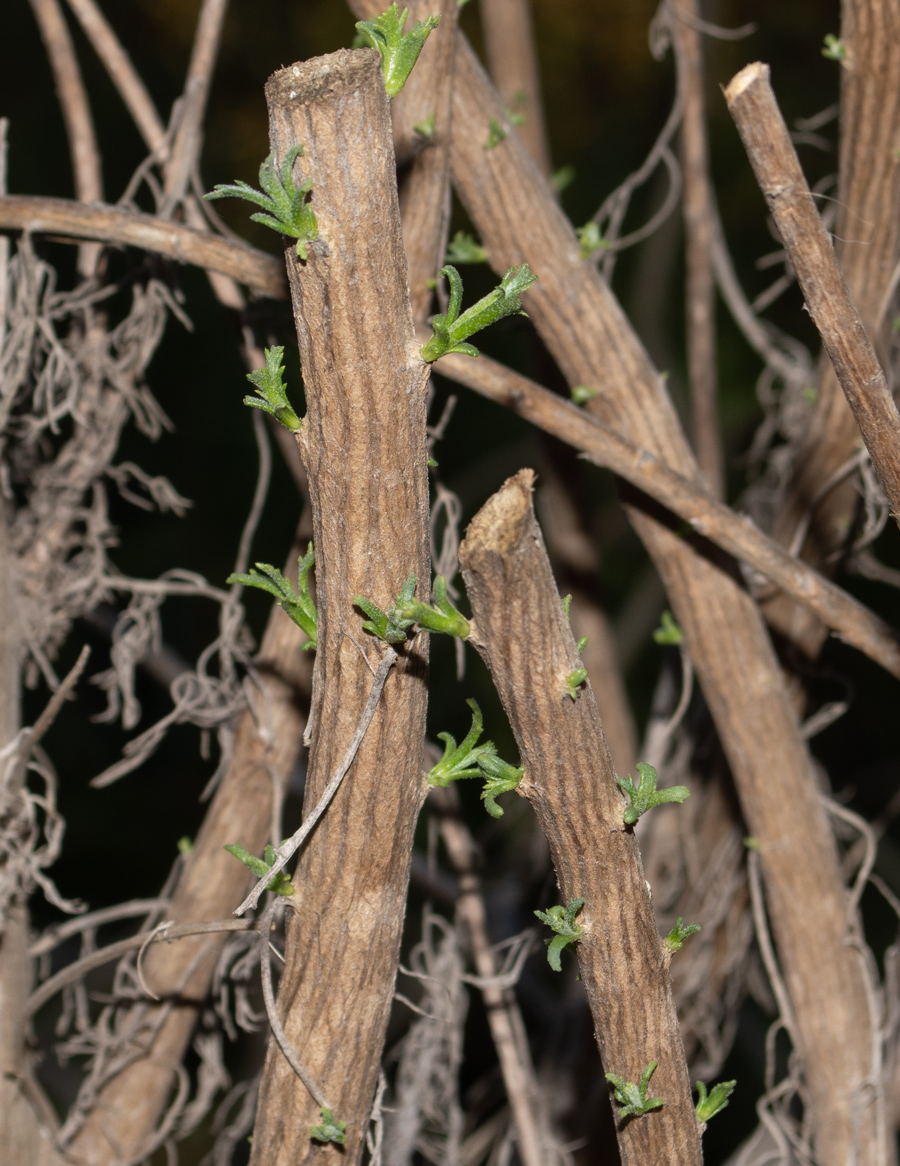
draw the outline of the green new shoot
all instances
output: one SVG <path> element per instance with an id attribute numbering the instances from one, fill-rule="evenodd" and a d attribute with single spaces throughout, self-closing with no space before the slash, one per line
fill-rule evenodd
<path id="1" fill-rule="evenodd" d="M 412 592 L 407 595 L 403 594 L 397 599 L 396 614 L 408 626 L 416 622 L 423 631 L 453 635 L 465 640 L 468 636 L 470 629 L 469 621 L 451 604 L 447 597 L 447 583 L 444 576 L 439 575 L 434 578 L 433 587 L 434 606 L 429 606 L 412 597 Z"/>
<path id="2" fill-rule="evenodd" d="M 427 781 L 430 786 L 445 787 L 455 780 L 481 777 L 482 773 L 478 766 L 479 759 L 483 754 L 496 754 L 496 748 L 490 740 L 480 745 L 476 745 L 483 729 L 483 720 L 480 708 L 475 699 L 467 699 L 467 703 L 473 713 L 471 729 L 459 745 L 451 734 L 444 732 L 438 734 L 438 739 L 444 742 L 444 754 L 440 761 L 428 772 Z"/>
<path id="3" fill-rule="evenodd" d="M 478 764 L 486 783 L 480 796 L 488 813 L 495 818 L 502 817 L 504 812 L 494 799 L 501 794 L 513 791 L 517 788 L 524 774 L 524 767 L 515 767 L 490 752 L 479 756 Z"/>
<path id="4" fill-rule="evenodd" d="M 553 940 L 548 941 L 548 963 L 554 971 L 561 972 L 561 962 L 560 957 L 563 950 L 583 937 L 585 931 L 575 923 L 575 917 L 584 904 L 584 898 L 569 899 L 565 908 L 560 905 L 552 906 L 545 912 L 537 910 L 533 913 L 557 934 Z"/>
<path id="5" fill-rule="evenodd" d="M 527 315 L 521 308 L 521 296 L 537 279 L 526 263 L 519 267 L 510 268 L 497 287 L 460 316 L 463 289 L 461 277 L 453 265 L 445 265 L 439 273 L 450 282 L 450 298 L 446 315 L 437 314 L 432 321 L 432 336 L 421 350 L 422 359 L 430 363 L 451 352 L 456 352 L 478 357 L 478 349 L 465 342 L 467 338 L 486 327 L 510 315 Z"/>
<path id="6" fill-rule="evenodd" d="M 302 645 L 302 650 L 315 650 L 317 646 L 317 608 L 310 594 L 308 583 L 308 575 L 315 562 L 313 542 L 309 542 L 306 554 L 298 560 L 299 573 L 297 594 L 282 573 L 272 565 L 258 562 L 249 574 L 231 574 L 226 583 L 254 587 L 272 594 L 290 617 L 308 635 L 308 641 Z"/>
<path id="7" fill-rule="evenodd" d="M 649 1081 L 658 1064 L 658 1060 L 653 1060 L 643 1072 L 637 1086 L 612 1073 L 605 1074 L 606 1079 L 614 1086 L 614 1095 L 616 1100 L 622 1107 L 617 1114 L 620 1120 L 632 1116 L 639 1117 L 666 1104 L 662 1098 L 646 1098 Z"/>
<path id="8" fill-rule="evenodd" d="M 728 1105 L 728 1099 L 736 1086 L 736 1080 L 717 1083 L 708 1094 L 705 1084 L 701 1081 L 697 1081 L 698 1100 L 695 1109 L 698 1122 L 703 1126 L 714 1116 Z"/>
<path id="9" fill-rule="evenodd" d="M 463 265 L 468 264 L 479 264 L 487 261 L 487 251 L 472 235 L 460 229 L 454 236 L 448 245 L 444 263 L 450 263 Z"/>
<path id="10" fill-rule="evenodd" d="M 282 425 L 293 432 L 299 432 L 303 423 L 292 407 L 287 397 L 287 390 L 283 380 L 283 346 L 265 349 L 266 367 L 247 374 L 247 378 L 256 388 L 256 396 L 247 396 L 243 399 L 245 405 L 263 410 L 272 416 Z"/>
<path id="11" fill-rule="evenodd" d="M 265 877 L 275 862 L 277 857 L 274 849 L 271 844 L 267 844 L 263 859 L 258 858 L 249 853 L 240 843 L 226 844 L 223 848 L 240 861 L 258 878 Z M 289 877 L 279 870 L 267 885 L 266 889 L 282 896 L 290 896 L 294 894 L 294 888 Z"/>
<path id="12" fill-rule="evenodd" d="M 678 917 L 675 925 L 663 942 L 665 946 L 670 952 L 675 952 L 681 950 L 687 937 L 702 930 L 701 925 L 693 924 L 685 926 L 682 917 Z"/>
<path id="13" fill-rule="evenodd" d="M 353 598 L 354 605 L 360 608 L 370 618 L 362 623 L 363 630 L 389 644 L 399 644 L 406 640 L 408 630 L 415 621 L 411 618 L 403 618 L 399 612 L 400 607 L 412 600 L 417 583 L 417 577 L 411 573 L 404 583 L 394 605 L 386 612 L 364 596 L 358 595 Z"/>
<path id="14" fill-rule="evenodd" d="M 321 1143 L 335 1143 L 341 1145 L 346 1143 L 345 1133 L 346 1129 L 346 1122 L 335 1120 L 332 1110 L 321 1106 L 320 1111 L 321 1125 L 310 1127 L 310 1137 Z"/>
<path id="15" fill-rule="evenodd" d="M 295 160 L 303 154 L 303 146 L 299 144 L 288 149 L 279 175 L 275 162 L 275 151 L 271 152 L 260 166 L 259 180 L 264 192 L 258 191 L 239 179 L 232 185 L 218 185 L 203 197 L 209 201 L 232 196 L 254 203 L 264 208 L 265 213 L 258 212 L 251 215 L 251 220 L 258 222 L 284 235 L 297 239 L 296 253 L 304 263 L 307 259 L 306 243 L 319 237 L 316 216 L 307 201 L 313 184 L 311 177 L 295 188 L 292 175 Z"/>
<path id="16" fill-rule="evenodd" d="M 661 626 L 653 632 L 653 638 L 656 643 L 662 645 L 680 645 L 684 638 L 682 630 L 674 619 L 671 611 L 666 610 L 661 613 Z"/>
<path id="17" fill-rule="evenodd" d="M 656 788 L 658 777 L 655 767 L 642 763 L 637 763 L 637 768 L 641 783 L 637 787 L 629 774 L 626 778 L 616 777 L 616 781 L 631 799 L 631 804 L 625 809 L 623 817 L 626 825 L 634 825 L 646 811 L 660 804 L 675 802 L 682 803 L 691 793 L 685 786 L 674 786 L 660 791 Z"/>
<path id="18" fill-rule="evenodd" d="M 358 22 L 355 26 L 363 40 L 380 53 L 387 95 L 391 100 L 402 90 L 416 62 L 428 36 L 440 23 L 440 16 L 429 16 L 424 23 L 417 20 L 410 32 L 403 34 L 403 28 L 410 13 L 406 7 L 401 14 L 395 1 L 383 14 L 373 21 Z"/>
<path id="19" fill-rule="evenodd" d="M 566 678 L 566 685 L 567 693 L 573 701 L 577 700 L 579 689 L 587 680 L 588 676 L 587 670 L 583 667 L 579 667 L 572 671 Z M 579 653 L 582 649 L 583 645 L 582 641 L 579 641 Z"/>

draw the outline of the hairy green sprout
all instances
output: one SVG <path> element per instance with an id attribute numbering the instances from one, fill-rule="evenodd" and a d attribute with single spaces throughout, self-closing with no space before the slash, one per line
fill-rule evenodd
<path id="1" fill-rule="evenodd" d="M 717 1083 L 708 1093 L 705 1084 L 701 1081 L 697 1081 L 698 1099 L 695 1109 L 698 1122 L 703 1125 L 728 1105 L 728 1100 L 737 1084 L 736 1080 Z"/>
<path id="2" fill-rule="evenodd" d="M 625 809 L 623 817 L 626 825 L 634 825 L 646 811 L 660 804 L 675 802 L 682 803 L 691 793 L 685 786 L 675 786 L 662 790 L 656 788 L 658 777 L 655 767 L 642 763 L 637 763 L 637 768 L 641 783 L 637 787 L 629 774 L 626 778 L 616 777 L 617 784 L 631 797 L 631 804 Z"/>
<path id="3" fill-rule="evenodd" d="M 480 796 L 488 813 L 495 818 L 502 817 L 504 812 L 495 799 L 500 795 L 515 790 L 520 783 L 524 774 L 524 767 L 516 767 L 504 761 L 499 757 L 491 753 L 486 753 L 479 756 L 478 764 L 486 783 Z"/>
<path id="4" fill-rule="evenodd" d="M 599 390 L 585 385 L 578 385 L 572 387 L 570 391 L 571 400 L 577 405 L 584 405 L 590 400 L 599 395 Z"/>
<path id="5" fill-rule="evenodd" d="M 247 374 L 247 379 L 256 387 L 256 396 L 244 396 L 244 404 L 265 411 L 286 428 L 297 433 L 301 428 L 302 422 L 292 407 L 287 397 L 287 389 L 283 379 L 284 366 L 283 361 L 283 345 L 265 349 L 266 367 Z"/>
<path id="6" fill-rule="evenodd" d="M 521 308 L 521 296 L 537 279 L 526 263 L 518 268 L 510 268 L 497 287 L 460 316 L 463 289 L 461 277 L 453 265 L 445 265 L 440 272 L 450 283 L 450 299 L 446 315 L 437 314 L 432 321 L 432 336 L 421 350 L 422 360 L 432 362 L 452 351 L 478 357 L 478 349 L 465 342 L 469 336 L 510 315 L 528 315 Z"/>
<path id="7" fill-rule="evenodd" d="M 622 1106 L 618 1114 L 620 1120 L 632 1116 L 639 1117 L 666 1104 L 662 1098 L 646 1098 L 650 1078 L 658 1065 L 658 1060 L 654 1060 L 646 1067 L 641 1076 L 639 1084 L 630 1083 L 613 1073 L 604 1074 L 606 1078 L 614 1087 L 614 1095 L 617 1102 Z"/>
<path id="8" fill-rule="evenodd" d="M 661 625 L 653 633 L 653 638 L 656 643 L 662 645 L 680 645 L 684 638 L 682 630 L 674 619 L 671 611 L 666 610 L 661 613 Z"/>
<path id="9" fill-rule="evenodd" d="M 380 53 L 387 96 L 392 99 L 402 90 L 416 62 L 428 36 L 440 24 L 440 17 L 432 15 L 423 22 L 417 20 L 409 33 L 402 33 L 409 14 L 408 7 L 399 13 L 398 4 L 394 3 L 374 21 L 360 21 L 355 26 L 363 40 Z"/>
<path id="10" fill-rule="evenodd" d="M 298 560 L 298 583 L 297 594 L 281 571 L 270 564 L 257 562 L 248 574 L 231 574 L 226 583 L 254 587 L 272 594 L 290 617 L 308 636 L 308 641 L 302 645 L 302 650 L 315 650 L 317 646 L 317 608 L 310 594 L 308 583 L 308 575 L 315 562 L 313 542 L 309 542 L 306 554 Z"/>
<path id="11" fill-rule="evenodd" d="M 554 939 L 547 941 L 548 945 L 547 957 L 550 967 L 555 971 L 561 971 L 561 953 L 568 946 L 577 942 L 584 934 L 584 929 L 575 923 L 575 917 L 584 904 L 584 898 L 574 898 L 569 900 L 565 908 L 560 905 L 552 906 L 545 912 L 537 910 L 533 913 L 556 933 Z"/>
<path id="12" fill-rule="evenodd" d="M 465 738 L 457 745 L 455 738 L 447 732 L 438 733 L 438 738 L 444 742 L 444 755 L 428 773 L 427 780 L 430 786 L 445 787 L 455 780 L 482 777 L 482 772 L 478 766 L 479 758 L 483 755 L 496 753 L 496 748 L 491 741 L 476 745 L 483 729 L 483 719 L 479 705 L 473 698 L 466 701 L 472 712 L 472 725 Z"/>
<path id="13" fill-rule="evenodd" d="M 824 38 L 824 43 L 821 52 L 824 57 L 831 60 L 842 61 L 847 59 L 848 55 L 848 51 L 846 46 L 838 37 L 833 34 L 826 34 Z"/>
<path id="14" fill-rule="evenodd" d="M 675 925 L 665 939 L 664 944 L 668 951 L 673 952 L 679 951 L 683 946 L 685 941 L 691 934 L 698 933 L 702 930 L 701 926 L 697 924 L 685 925 L 682 917 L 678 917 Z"/>
<path id="15" fill-rule="evenodd" d="M 447 597 L 447 583 L 444 576 L 439 575 L 434 578 L 433 587 L 434 606 L 430 606 L 412 598 L 412 593 L 398 598 L 396 610 L 397 616 L 407 622 L 406 627 L 416 622 L 423 631 L 453 635 L 465 640 L 468 636 L 470 629 L 469 621 L 453 606 Z"/>
<path id="16" fill-rule="evenodd" d="M 489 150 L 494 148 L 502 142 L 507 137 L 506 132 L 500 124 L 498 120 L 494 118 L 489 121 L 489 131 L 488 136 L 484 144 L 484 149 Z"/>
<path id="17" fill-rule="evenodd" d="M 580 242 L 581 259 L 589 259 L 598 249 L 609 250 L 610 244 L 603 236 L 598 224 L 592 220 L 575 230 Z"/>
<path id="18" fill-rule="evenodd" d="M 266 845 L 263 860 L 249 853 L 240 843 L 226 844 L 223 848 L 240 861 L 258 878 L 262 878 L 266 875 L 277 860 L 277 856 L 271 844 Z M 283 871 L 279 871 L 268 884 L 266 889 L 276 894 L 287 897 L 293 895 L 295 889 L 290 879 Z"/>
<path id="19" fill-rule="evenodd" d="M 449 242 L 444 262 L 463 265 L 468 264 L 479 264 L 485 262 L 487 258 L 487 251 L 472 235 L 461 230 L 456 232 L 453 239 Z"/>
<path id="20" fill-rule="evenodd" d="M 321 1124 L 310 1128 L 310 1136 L 313 1140 L 323 1143 L 333 1143 L 341 1145 L 346 1144 L 346 1122 L 335 1120 L 332 1110 L 322 1106 L 320 1110 Z"/>
<path id="21" fill-rule="evenodd" d="M 417 577 L 411 573 L 404 583 L 394 605 L 386 612 L 364 596 L 358 595 L 353 598 L 353 604 L 359 608 L 370 618 L 362 623 L 363 630 L 389 644 L 397 644 L 406 641 L 408 629 L 416 622 L 411 618 L 404 618 L 400 613 L 400 608 L 412 600 L 417 584 Z"/>
<path id="22" fill-rule="evenodd" d="M 566 678 L 566 685 L 567 693 L 574 702 L 577 698 L 580 687 L 587 681 L 588 675 L 587 671 L 584 667 L 580 667 L 573 670 Z"/>
<path id="23" fill-rule="evenodd" d="M 262 191 L 257 190 L 241 180 L 229 185 L 220 184 L 204 196 L 208 201 L 232 196 L 254 203 L 264 208 L 264 213 L 258 212 L 251 215 L 251 220 L 258 222 L 282 234 L 297 239 L 296 252 L 302 261 L 307 261 L 307 242 L 318 238 L 318 224 L 313 210 L 308 204 L 313 179 L 307 179 L 298 187 L 294 186 L 292 174 L 295 159 L 303 155 L 303 146 L 299 144 L 288 149 L 279 174 L 273 149 L 259 168 L 259 179 Z"/>

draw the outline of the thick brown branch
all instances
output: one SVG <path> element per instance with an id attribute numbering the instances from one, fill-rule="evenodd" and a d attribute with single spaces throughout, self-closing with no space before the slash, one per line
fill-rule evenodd
<path id="1" fill-rule="evenodd" d="M 900 637 L 897 632 L 857 600 L 805 564 L 789 555 L 752 522 L 711 497 L 697 484 L 666 466 L 662 461 L 569 402 L 484 356 L 476 360 L 456 354 L 442 358 L 436 365 L 437 371 L 508 407 L 551 434 L 581 450 L 591 461 L 608 468 L 676 514 L 696 532 L 741 560 L 813 613 L 837 634 L 900 679 Z"/>
<path id="2" fill-rule="evenodd" d="M 460 560 L 476 627 L 475 644 L 489 668 L 513 730 L 526 771 L 518 790 L 532 803 L 551 849 L 563 904 L 576 897 L 586 900 L 577 921 L 585 933 L 575 946 L 605 1070 L 635 1082 L 651 1060 L 660 1061 L 653 1079 L 653 1093 L 664 1098 L 665 1106 L 649 1115 L 619 1123 L 617 1130 L 622 1166 L 702 1162 L 700 1138 L 669 980 L 669 957 L 658 935 L 636 837 L 623 823 L 624 799 L 616 781 L 592 691 L 587 685 L 574 702 L 567 693 L 566 677 L 581 664 L 532 509 L 533 471 L 522 470 L 488 501 L 471 522 L 460 548 Z"/>
<path id="3" fill-rule="evenodd" d="M 112 245 L 133 246 L 227 275 L 273 298 L 287 298 L 287 286 L 282 262 L 276 258 L 253 248 L 204 232 L 153 217 L 103 205 L 83 205 L 69 200 L 23 196 L 0 196 L 0 229 L 29 231 L 72 238 L 93 239 Z"/>
<path id="4" fill-rule="evenodd" d="M 745 67 L 725 88 L 725 97 L 747 151 L 752 166 L 798 278 L 808 308 L 863 437 L 896 520 L 900 523 L 900 417 L 883 373 L 836 260 L 831 242 L 810 195 L 795 151 L 770 84 L 768 66 L 757 62 Z"/>
<path id="5" fill-rule="evenodd" d="M 482 0 L 480 8 L 489 70 L 495 85 L 510 113 L 525 118 L 516 130 L 543 174 L 549 178 L 551 166 L 542 106 L 541 90 L 530 0 Z"/>
<path id="6" fill-rule="evenodd" d="M 694 447 L 711 493 L 718 498 L 724 497 L 724 475 L 717 400 L 715 340 L 715 290 L 712 263 L 712 238 L 713 200 L 708 157 L 704 89 L 705 78 L 701 35 L 696 26 L 700 13 L 699 0 L 679 0 L 678 6 L 670 7 L 669 20 L 679 67 L 683 72 L 684 100 L 681 140 L 686 248 L 686 300 L 687 351 Z"/>
<path id="7" fill-rule="evenodd" d="M 267 84 L 272 146 L 280 159 L 293 144 L 305 145 L 297 170 L 312 180 L 319 235 L 302 264 L 290 243 L 286 251 L 308 406 L 302 444 L 313 504 L 319 625 L 314 684 L 314 732 L 305 799 L 306 814 L 316 804 L 355 731 L 382 652 L 370 639 L 365 658 L 347 633 L 361 634 L 352 598 L 361 593 L 387 609 L 410 573 L 426 592 L 429 578 L 425 403 L 427 370 L 419 358 L 410 310 L 395 181 L 390 118 L 378 55 L 373 51 L 345 51 L 280 70 Z M 402 651 L 350 771 L 302 852 L 295 880 L 298 902 L 288 925 L 286 960 L 277 1002 L 287 1038 L 347 1126 L 346 1163 L 357 1163 L 362 1152 L 396 975 L 414 827 L 422 799 L 426 653 L 419 639 Z M 251 1159 L 255 1166 L 295 1166 L 320 1158 L 308 1128 L 319 1121 L 318 1109 L 276 1046 L 269 1045 Z"/>
<path id="8" fill-rule="evenodd" d="M 866 974 L 859 956 L 845 944 L 847 900 L 829 825 L 817 796 L 816 780 L 775 655 L 758 611 L 728 559 L 713 560 L 708 548 L 684 539 L 633 503 L 628 510 L 662 577 L 691 654 L 736 781 L 747 823 L 753 835 L 765 839 L 762 855 L 773 925 L 798 1021 L 802 1055 L 824 1166 L 847 1162 L 861 1121 L 860 1139 L 880 1144 L 884 1131 L 854 1110 L 854 1097 L 866 1095 L 872 1040 Z M 482 148 L 491 118 L 503 118 L 503 109 L 467 43 L 460 36 L 456 62 L 452 168 L 456 186 L 498 272 L 525 260 L 540 278 L 529 292 L 528 312 L 570 384 L 592 386 L 599 391 L 587 408 L 685 476 L 696 479 L 698 471 L 662 384 L 613 297 L 590 264 L 581 261 L 578 239 L 514 134 L 490 151 Z M 824 944 L 832 957 L 826 962 L 817 957 Z M 814 919 L 806 904 L 817 902 Z"/>

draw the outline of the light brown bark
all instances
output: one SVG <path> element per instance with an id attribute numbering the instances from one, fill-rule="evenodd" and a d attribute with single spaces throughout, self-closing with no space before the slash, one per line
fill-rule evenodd
<path id="1" fill-rule="evenodd" d="M 791 707 L 787 689 L 757 608 L 739 580 L 733 561 L 719 558 L 701 544 L 682 538 L 634 503 L 629 514 L 659 570 L 691 654 L 736 781 L 748 828 L 763 841 L 763 861 L 772 922 L 797 1020 L 800 1046 L 823 1165 L 843 1165 L 853 1151 L 857 1121 L 851 1111 L 870 1073 L 872 1034 L 866 1003 L 866 974 L 859 956 L 845 944 L 847 900 L 831 832 L 817 794 L 814 772 Z M 540 278 L 528 294 L 528 312 L 570 384 L 587 384 L 599 390 L 587 408 L 694 481 L 698 472 L 661 382 L 609 290 L 590 264 L 581 262 L 578 241 L 520 143 L 512 135 L 489 152 L 481 148 L 490 118 L 502 115 L 501 106 L 466 42 L 460 37 L 456 66 L 452 164 L 455 185 L 499 272 L 525 259 Z M 860 1134 L 860 1161 L 874 1161 L 884 1145 L 884 1131 L 866 1112 Z M 830 960 L 818 958 L 823 946 Z"/>
<path id="2" fill-rule="evenodd" d="M 545 126 L 530 0 L 482 0 L 480 10 L 489 70 L 493 81 L 509 112 L 524 117 L 524 122 L 515 129 L 544 176 L 550 177 L 551 165 Z"/>
<path id="3" fill-rule="evenodd" d="M 577 920 L 585 933 L 575 946 L 604 1069 L 635 1082 L 649 1063 L 658 1060 L 650 1094 L 665 1099 L 663 1108 L 616 1124 L 622 1165 L 701 1163 L 700 1135 L 669 980 L 670 958 L 657 931 L 636 837 L 622 817 L 626 802 L 618 787 L 591 687 L 586 684 L 574 702 L 567 693 L 567 676 L 581 664 L 532 509 L 533 471 L 523 469 L 486 503 L 470 523 L 459 552 L 473 616 L 472 641 L 487 664 L 513 730 L 526 771 L 518 790 L 532 803 L 549 844 L 563 904 L 576 897 L 586 900 Z"/>
<path id="4" fill-rule="evenodd" d="M 900 523 L 900 417 L 882 370 L 836 260 L 831 242 L 815 207 L 769 81 L 769 66 L 756 63 L 746 66 L 725 88 L 725 97 L 743 141 L 756 176 L 800 284 L 808 308 L 864 440 L 895 517 Z"/>
<path id="5" fill-rule="evenodd" d="M 216 792 L 174 892 L 166 917 L 176 924 L 220 919 L 235 908 L 247 883 L 247 870 L 222 848 L 236 840 L 257 855 L 271 835 L 273 799 L 283 795 L 300 750 L 310 690 L 312 660 L 302 649 L 303 633 L 276 604 L 271 613 L 257 663 L 261 687 L 255 698 L 259 720 L 250 709 L 242 715 L 235 737 L 232 759 Z M 160 1004 L 141 1003 L 140 1027 L 135 1033 L 135 1050 L 149 1042 L 149 1053 L 129 1065 L 103 1089 L 85 1123 L 69 1147 L 71 1155 L 90 1166 L 111 1166 L 120 1158 L 138 1158 L 161 1117 L 208 990 L 213 972 L 227 935 L 217 934 L 149 948 L 142 964 L 147 985 L 160 997 Z M 296 555 L 292 555 L 285 573 L 296 571 Z"/>
<path id="6" fill-rule="evenodd" d="M 410 572 L 419 578 L 419 594 L 427 594 L 429 578 L 425 405 L 426 368 L 419 358 L 409 303 L 395 180 L 390 118 L 378 55 L 373 51 L 345 51 L 280 70 L 267 84 L 272 146 L 280 159 L 295 142 L 305 146 L 297 168 L 311 177 L 320 235 L 302 264 L 289 244 L 286 254 L 308 404 L 302 444 L 312 500 L 317 558 L 318 645 L 314 679 L 313 739 L 304 805 L 314 807 L 353 735 L 368 695 L 382 646 L 368 639 L 363 655 L 346 633 L 365 639 L 352 597 L 362 593 L 387 609 Z M 289 1040 L 348 1128 L 344 1162 L 360 1160 L 396 974 L 414 827 L 423 796 L 426 647 L 419 638 L 402 651 L 349 774 L 303 850 L 294 882 L 299 892 L 287 926 L 287 949 L 277 1005 Z M 292 1166 L 321 1158 L 322 1148 L 310 1141 L 309 1128 L 320 1120 L 317 1108 L 275 1045 L 269 1044 L 251 1158 L 253 1166 Z"/>
<path id="7" fill-rule="evenodd" d="M 683 202 L 686 250 L 685 312 L 693 442 L 698 462 L 713 496 L 724 498 L 724 472 L 718 415 L 715 338 L 715 289 L 712 265 L 712 225 L 714 210 L 706 135 L 705 80 L 701 32 L 691 23 L 701 16 L 699 0 L 679 0 L 670 9 L 669 21 L 684 87 L 684 110 L 681 131 L 681 148 L 684 189 Z"/>

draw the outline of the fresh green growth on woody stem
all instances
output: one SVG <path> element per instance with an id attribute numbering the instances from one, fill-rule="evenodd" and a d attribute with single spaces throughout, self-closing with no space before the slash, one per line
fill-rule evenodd
<path id="1" fill-rule="evenodd" d="M 325 1107 L 320 1107 L 321 1125 L 310 1127 L 310 1137 L 314 1140 L 321 1143 L 335 1143 L 341 1145 L 346 1143 L 345 1133 L 346 1129 L 346 1122 L 335 1120 L 332 1110 Z"/>
<path id="2" fill-rule="evenodd" d="M 653 1060 L 643 1072 L 638 1085 L 631 1083 L 612 1073 L 605 1074 L 606 1079 L 614 1086 L 614 1095 L 616 1100 L 622 1106 L 618 1114 L 620 1121 L 631 1116 L 639 1117 L 666 1104 L 662 1098 L 646 1098 L 649 1081 L 658 1064 L 658 1060 Z"/>
<path id="3" fill-rule="evenodd" d="M 291 618 L 309 637 L 307 642 L 302 645 L 302 650 L 315 650 L 317 646 L 317 608 L 310 594 L 308 583 L 308 575 L 315 561 L 313 542 L 309 542 L 306 554 L 298 560 L 298 593 L 294 592 L 292 585 L 278 569 L 267 563 L 256 563 L 250 574 L 231 574 L 226 583 L 254 587 L 272 594 Z"/>
<path id="4" fill-rule="evenodd" d="M 682 917 L 679 917 L 674 926 L 664 941 L 665 947 L 671 952 L 675 952 L 681 950 L 686 939 L 692 934 L 702 931 L 701 925 L 693 924 L 685 926 Z"/>
<path id="5" fill-rule="evenodd" d="M 275 151 L 271 152 L 260 166 L 259 179 L 262 191 L 257 190 L 239 179 L 232 185 L 218 185 L 203 197 L 209 201 L 232 196 L 260 205 L 266 213 L 255 212 L 250 219 L 297 240 L 296 253 L 305 262 L 307 258 L 306 243 L 319 237 L 316 217 L 308 202 L 313 180 L 308 178 L 298 187 L 294 186 L 292 171 L 296 158 L 303 155 L 303 146 L 298 144 L 289 149 L 279 172 L 275 163 Z"/>
<path id="6" fill-rule="evenodd" d="M 399 613 L 399 608 L 412 600 L 417 583 L 416 575 L 410 574 L 404 583 L 394 605 L 386 612 L 364 596 L 358 595 L 353 598 L 353 604 L 359 608 L 370 618 L 362 623 L 363 630 L 389 644 L 397 644 L 406 641 L 408 630 L 415 621 L 411 618 L 403 618 Z"/>
<path id="7" fill-rule="evenodd" d="M 456 232 L 453 238 L 448 244 L 444 262 L 456 264 L 479 264 L 485 262 L 487 258 L 487 251 L 472 235 L 462 230 Z"/>
<path id="8" fill-rule="evenodd" d="M 256 396 L 244 396 L 244 404 L 265 411 L 286 428 L 297 433 L 301 428 L 302 422 L 292 407 L 287 397 L 287 388 L 283 380 L 284 365 L 283 360 L 284 347 L 280 346 L 265 349 L 266 367 L 255 370 L 247 375 L 247 379 L 256 387 Z"/>
<path id="9" fill-rule="evenodd" d="M 380 53 L 387 95 L 392 99 L 402 90 L 416 62 L 428 36 L 440 23 L 440 16 L 429 16 L 424 23 L 417 20 L 410 32 L 403 34 L 403 28 L 410 13 L 406 7 L 401 14 L 395 1 L 377 20 L 358 22 L 355 27 L 364 41 Z"/>
<path id="10" fill-rule="evenodd" d="M 698 1099 L 695 1109 L 698 1122 L 704 1125 L 714 1116 L 728 1105 L 728 1099 L 736 1086 L 736 1080 L 717 1083 L 708 1094 L 705 1084 L 701 1081 L 697 1081 Z"/>
<path id="11" fill-rule="evenodd" d="M 623 817 L 626 825 L 634 825 L 643 813 L 660 804 L 675 802 L 682 803 L 691 793 L 685 786 L 675 786 L 659 791 L 656 788 L 658 777 L 655 767 L 639 762 L 636 767 L 640 776 L 640 785 L 636 787 L 630 774 L 626 778 L 616 777 L 616 781 L 631 799 L 631 804 L 625 809 Z"/>
<path id="12" fill-rule="evenodd" d="M 566 681 L 567 694 L 574 701 L 577 699 L 580 687 L 587 681 L 588 675 L 587 671 L 583 666 L 575 669 L 567 676 Z"/>
<path id="13" fill-rule="evenodd" d="M 555 939 L 548 941 L 548 963 L 554 971 L 561 971 L 561 953 L 568 946 L 578 941 L 584 934 L 584 930 L 575 923 L 575 916 L 584 904 L 584 898 L 569 899 L 565 908 L 560 905 L 550 907 L 547 912 L 537 910 L 533 913 L 556 933 Z"/>
<path id="14" fill-rule="evenodd" d="M 427 778 L 429 786 L 445 787 L 456 780 L 481 777 L 481 771 L 478 767 L 479 759 L 482 755 L 496 753 L 496 747 L 489 741 L 477 746 L 477 742 L 483 729 L 483 717 L 479 706 L 473 698 L 466 701 L 472 711 L 472 725 L 466 736 L 458 746 L 452 734 L 444 732 L 438 734 L 438 739 L 444 742 L 444 754 L 440 761 L 429 771 Z"/>
<path id="15" fill-rule="evenodd" d="M 526 263 L 519 267 L 510 268 L 497 287 L 460 316 L 463 288 L 461 278 L 456 268 L 451 265 L 444 266 L 439 273 L 450 282 L 450 299 L 446 315 L 437 314 L 432 321 L 432 337 L 421 350 L 422 360 L 432 362 L 449 353 L 456 352 L 478 357 L 478 349 L 465 342 L 468 337 L 503 318 L 514 314 L 527 315 L 521 308 L 521 296 L 537 279 Z"/>
<path id="16" fill-rule="evenodd" d="M 470 629 L 469 621 L 451 604 L 447 597 L 447 583 L 444 576 L 439 575 L 434 578 L 433 587 L 434 606 L 429 606 L 413 598 L 411 593 L 406 597 L 402 594 L 398 598 L 396 613 L 399 618 L 407 622 L 407 626 L 416 622 L 423 631 L 453 635 L 465 640 L 468 636 Z"/>
<path id="17" fill-rule="evenodd" d="M 524 774 L 524 767 L 515 767 L 493 754 L 485 753 L 479 759 L 478 764 L 485 781 L 481 796 L 488 813 L 495 818 L 502 817 L 504 812 L 495 799 L 501 794 L 510 792 L 518 787 Z"/>
<path id="18" fill-rule="evenodd" d="M 263 859 L 258 858 L 251 854 L 239 843 L 225 845 L 224 849 L 240 861 L 258 878 L 265 877 L 278 858 L 271 844 L 267 844 Z M 294 894 L 294 888 L 290 879 L 283 871 L 279 871 L 267 886 L 267 890 L 283 896 L 290 896 Z"/>
<path id="19" fill-rule="evenodd" d="M 656 643 L 662 645 L 672 645 L 676 646 L 682 644 L 684 639 L 683 631 L 677 623 L 670 610 L 664 610 L 661 616 L 661 625 L 653 632 L 653 638 Z"/>

